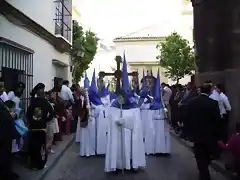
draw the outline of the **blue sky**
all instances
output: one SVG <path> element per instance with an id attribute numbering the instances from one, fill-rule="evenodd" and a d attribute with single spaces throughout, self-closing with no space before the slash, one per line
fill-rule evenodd
<path id="1" fill-rule="evenodd" d="M 155 24 L 160 21 L 164 19 L 173 18 L 177 16 L 180 12 L 181 0 L 74 0 L 74 4 L 79 10 L 82 16 L 82 23 L 86 28 L 90 28 L 98 34 L 102 39 L 110 40 L 118 36 L 121 36 L 132 32 L 152 24 Z"/>

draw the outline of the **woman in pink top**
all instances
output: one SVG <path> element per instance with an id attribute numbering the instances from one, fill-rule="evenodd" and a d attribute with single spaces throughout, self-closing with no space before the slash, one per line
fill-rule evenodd
<path id="1" fill-rule="evenodd" d="M 222 142 L 219 142 L 220 147 L 224 149 L 229 151 L 231 154 L 233 158 L 234 168 L 240 176 L 240 123 L 237 123 L 236 126 L 236 133 L 229 138 L 231 139 L 229 139 L 227 144 L 225 144 L 221 141 Z"/>

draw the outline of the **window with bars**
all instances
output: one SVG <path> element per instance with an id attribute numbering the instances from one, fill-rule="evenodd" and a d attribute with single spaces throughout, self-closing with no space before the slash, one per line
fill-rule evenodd
<path id="1" fill-rule="evenodd" d="M 56 4 L 56 10 L 55 14 L 56 20 L 56 25 L 58 25 L 61 29 L 63 25 L 62 21 L 63 23 L 63 6 L 61 2 L 57 3 Z"/>
<path id="2" fill-rule="evenodd" d="M 2 77 L 4 81 L 4 85 L 7 92 L 13 90 L 17 83 L 21 81 L 22 82 L 26 85 L 26 88 L 23 94 L 22 99 L 22 107 L 25 111 L 28 106 L 30 102 L 30 93 L 33 87 L 33 52 L 29 52 L 19 48 L 14 45 L 10 45 L 9 43 L 5 43 L 4 41 L 0 41 L 0 77 Z"/>
<path id="3" fill-rule="evenodd" d="M 60 35 L 67 39 L 67 40 L 71 41 L 71 34 L 72 18 L 71 9 L 68 8 L 70 8 L 71 0 L 56 0 L 54 1 L 55 5 L 55 34 Z"/>

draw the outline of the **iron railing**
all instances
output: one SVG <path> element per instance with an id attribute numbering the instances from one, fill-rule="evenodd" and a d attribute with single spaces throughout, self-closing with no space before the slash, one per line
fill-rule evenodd
<path id="1" fill-rule="evenodd" d="M 13 46 L 6 43 L 1 43 L 0 41 L 0 77 L 2 77 L 4 81 L 4 85 L 7 92 L 11 91 L 16 85 L 19 81 L 25 83 L 26 87 L 22 97 L 22 108 L 23 108 L 25 112 L 30 102 L 30 91 L 32 90 L 33 84 L 33 53 L 29 52 L 23 50 Z"/>
<path id="2" fill-rule="evenodd" d="M 56 7 L 55 12 L 55 33 L 56 35 L 60 35 L 67 39 L 67 40 L 71 42 L 71 38 L 72 28 L 71 30 L 72 22 L 72 17 L 71 10 L 69 10 L 66 4 L 65 5 L 66 0 L 55 0 L 54 2 Z"/>

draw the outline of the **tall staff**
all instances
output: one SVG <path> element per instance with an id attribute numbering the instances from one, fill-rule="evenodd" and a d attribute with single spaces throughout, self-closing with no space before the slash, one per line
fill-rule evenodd
<path id="1" fill-rule="evenodd" d="M 122 166 L 122 174 L 124 174 L 124 167 L 125 163 L 124 156 L 124 129 L 122 120 L 123 118 L 123 110 L 122 106 L 124 102 L 124 100 L 122 96 L 119 96 L 118 100 L 120 105 L 120 117 L 119 124 L 118 124 L 121 131 L 121 146 L 122 146 L 121 150 Z"/>

